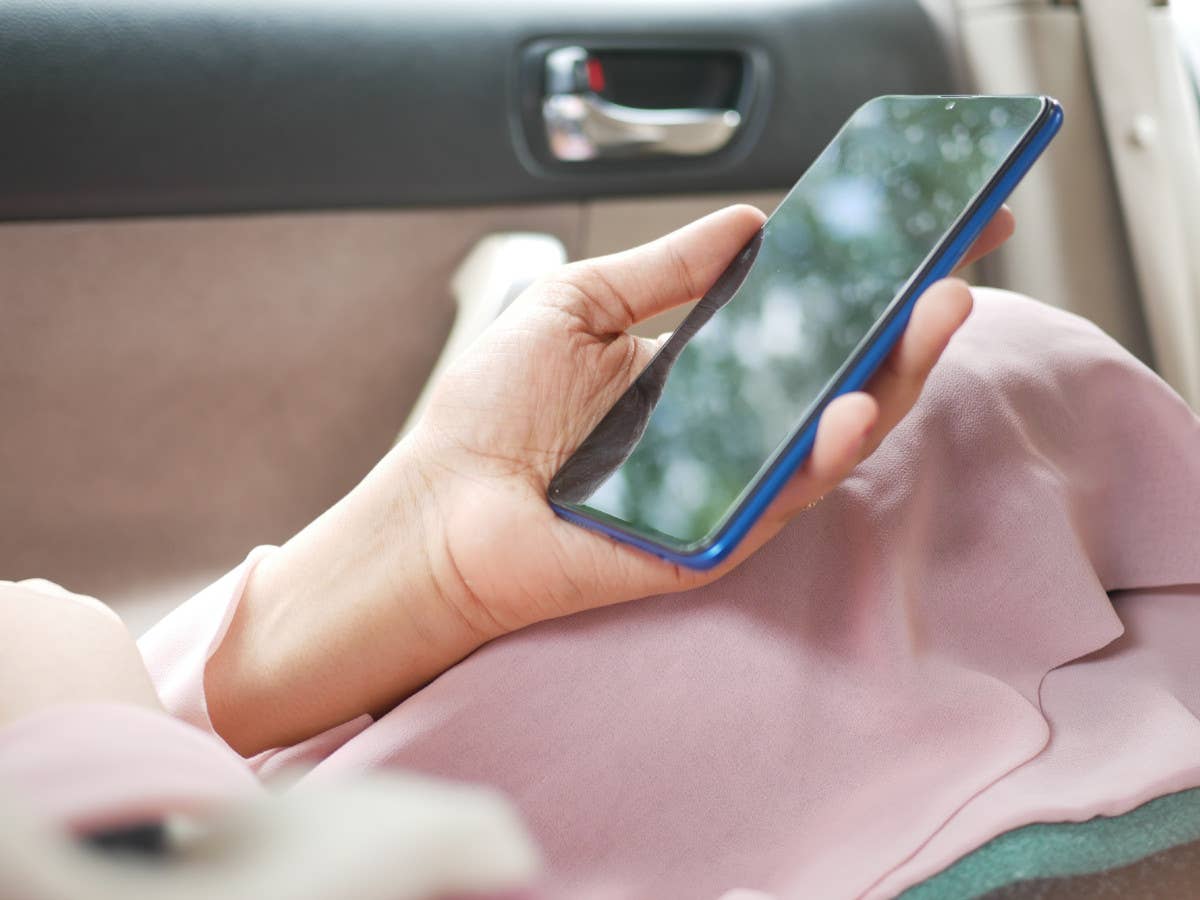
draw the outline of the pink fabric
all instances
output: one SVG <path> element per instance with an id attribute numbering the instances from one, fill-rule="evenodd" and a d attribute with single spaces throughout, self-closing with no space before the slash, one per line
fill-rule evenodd
<path id="1" fill-rule="evenodd" d="M 398 766 L 499 786 L 516 801 L 547 854 L 549 894 L 592 897 L 712 898 L 737 888 L 783 897 L 891 895 L 1008 828 L 1041 818 L 1119 812 L 1158 792 L 1200 783 L 1196 762 L 1200 677 L 1187 636 L 1197 634 L 1199 588 L 1154 589 L 1200 583 L 1200 422 L 1156 378 L 1085 321 L 1012 295 L 979 290 L 976 311 L 939 366 L 917 409 L 854 476 L 733 575 L 706 589 L 588 613 L 519 632 L 482 649 L 369 727 L 365 717 L 289 751 L 320 762 L 306 780 L 315 783 L 382 766 Z M 197 727 L 211 729 L 203 697 L 203 667 L 232 616 L 250 562 L 181 608 L 142 641 L 169 708 Z M 1115 611 L 1106 591 L 1127 590 Z"/>
<path id="2" fill-rule="evenodd" d="M 164 811 L 198 813 L 261 793 L 260 785 L 239 757 L 211 735 L 159 713 L 131 705 L 98 703 L 55 707 L 17 720 L 0 730 L 0 783 L 7 799 L 13 798 L 44 820 L 78 832 L 156 821 Z"/>
<path id="3" fill-rule="evenodd" d="M 1112 755 L 1079 753 L 1079 739 L 1047 743 L 1053 722 L 1038 697 L 1049 672 L 1111 644 L 1124 628 L 1105 591 L 1200 582 L 1200 424 L 1180 400 L 1095 328 L 1075 317 L 1010 295 L 980 290 L 976 312 L 939 367 L 917 410 L 849 481 L 730 578 L 703 590 L 590 613 L 518 633 L 482 649 L 333 754 L 309 777 L 321 780 L 387 764 L 497 785 L 514 797 L 547 854 L 554 887 L 571 893 L 601 888 L 615 896 L 710 897 L 737 886 L 788 896 L 860 896 L 890 874 L 893 891 L 915 879 L 899 870 L 928 842 L 919 872 L 932 872 L 1006 828 L 1036 819 L 1078 786 L 1048 778 L 1033 791 L 1002 793 L 990 810 L 934 847 L 931 840 L 968 804 L 1041 755 L 1052 765 L 1096 769 L 1083 790 L 1087 811 L 1115 811 L 1139 802 L 1151 781 L 1163 788 L 1198 783 L 1190 762 L 1158 753 L 1149 779 L 1142 745 L 1108 739 Z M 1149 671 L 1140 713 L 1157 729 L 1146 740 L 1165 740 L 1194 726 L 1195 711 L 1157 691 Z M 1067 694 L 1060 715 L 1112 735 L 1110 707 Z"/>
<path id="4" fill-rule="evenodd" d="M 163 702 L 176 717 L 208 732 L 213 732 L 203 685 L 205 666 L 227 631 L 253 566 L 272 551 L 271 547 L 256 547 L 242 564 L 180 606 L 138 642 L 148 670 Z"/>
<path id="5" fill-rule="evenodd" d="M 216 737 L 209 715 L 204 686 L 205 666 L 227 632 L 250 573 L 255 565 L 275 549 L 268 546 L 260 546 L 251 551 L 242 564 L 183 604 L 147 633 L 139 642 L 140 650 L 164 704 L 174 716 Z M 265 751 L 248 760 L 250 767 L 262 777 L 271 777 L 283 768 L 310 765 L 324 758 L 370 724 L 371 717 L 364 715 L 293 746 Z"/>
<path id="6" fill-rule="evenodd" d="M 1096 815 L 1117 816 L 1153 798 L 1200 784 L 1200 658 L 1195 651 L 1200 632 L 1200 584 L 1184 587 L 1131 591 L 1118 595 L 1115 604 L 1126 630 L 1119 639 L 1096 653 L 1048 673 L 1042 684 L 1041 701 L 1049 732 L 1047 747 L 1037 756 L 969 801 L 903 866 L 878 883 L 868 896 L 887 897 L 936 873 L 986 837 L 1035 821 L 1083 821 Z"/>

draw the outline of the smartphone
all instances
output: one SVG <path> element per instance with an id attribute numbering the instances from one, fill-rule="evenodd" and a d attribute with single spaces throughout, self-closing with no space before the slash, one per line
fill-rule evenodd
<path id="1" fill-rule="evenodd" d="M 899 339 L 917 298 L 932 282 L 949 274 L 1062 124 L 1061 106 L 1048 96 L 882 96 L 866 102 L 850 118 L 756 234 L 551 481 L 548 500 L 560 516 L 681 565 L 702 570 L 718 564 L 738 544 L 811 450 L 820 413 L 835 396 L 861 389 Z"/>

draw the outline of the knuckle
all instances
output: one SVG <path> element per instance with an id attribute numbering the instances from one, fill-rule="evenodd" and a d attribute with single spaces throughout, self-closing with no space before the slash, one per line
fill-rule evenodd
<path id="1" fill-rule="evenodd" d="M 633 321 L 632 309 L 624 296 L 600 266 L 590 260 L 571 264 L 558 271 L 545 286 L 547 300 L 555 307 L 578 321 L 591 333 L 604 334 L 624 331 Z"/>
<path id="2" fill-rule="evenodd" d="M 693 273 L 673 241 L 667 241 L 665 246 L 667 255 L 675 274 L 676 279 L 685 290 L 690 298 L 694 299 L 700 296 Z"/>

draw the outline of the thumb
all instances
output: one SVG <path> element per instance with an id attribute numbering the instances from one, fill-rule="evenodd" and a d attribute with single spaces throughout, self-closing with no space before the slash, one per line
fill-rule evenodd
<path id="1" fill-rule="evenodd" d="M 577 310 L 596 334 L 619 333 L 656 314 L 702 296 L 762 225 L 765 217 L 761 211 L 749 205 L 736 205 L 719 210 L 659 239 L 629 250 L 569 265 L 563 269 L 558 279 L 575 289 L 572 293 L 582 308 Z"/>

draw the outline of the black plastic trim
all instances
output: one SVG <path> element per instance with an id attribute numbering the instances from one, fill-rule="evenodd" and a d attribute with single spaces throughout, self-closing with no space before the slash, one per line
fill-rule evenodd
<path id="1" fill-rule="evenodd" d="M 650 0 L 507 0 L 441 0 L 436 5 L 376 0 L 120 0 L 8 0 L 0 9 L 0 220 L 315 209 L 461 205 L 585 199 L 599 196 L 734 191 L 790 186 L 852 109 L 876 94 L 953 91 L 950 67 L 936 30 L 916 0 L 746 0 L 725 4 L 655 4 Z M 748 121 L 729 147 L 707 159 L 566 169 L 541 162 L 522 114 L 522 53 L 540 42 L 566 40 L 622 46 L 708 46 L 741 50 L 752 63 Z"/>

